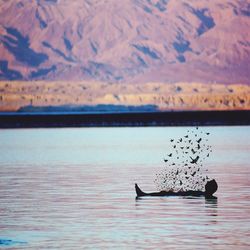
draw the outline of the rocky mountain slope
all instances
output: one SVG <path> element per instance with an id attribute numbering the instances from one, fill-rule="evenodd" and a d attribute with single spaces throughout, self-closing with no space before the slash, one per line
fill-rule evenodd
<path id="1" fill-rule="evenodd" d="M 16 79 L 31 80 L 43 79 L 48 80 L 94 80 L 110 82 L 138 82 L 159 81 L 164 82 L 189 81 L 232 83 L 249 83 L 250 71 L 250 4 L 248 0 L 148 0 L 79 0 L 75 1 L 67 0 L 0 0 L 0 79 L 18 80 Z"/>

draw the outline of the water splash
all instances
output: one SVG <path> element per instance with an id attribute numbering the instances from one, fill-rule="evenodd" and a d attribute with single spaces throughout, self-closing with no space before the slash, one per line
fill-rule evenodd
<path id="1" fill-rule="evenodd" d="M 187 130 L 186 134 L 179 138 L 174 138 L 170 140 L 172 149 L 172 151 L 168 153 L 164 161 L 166 165 L 160 172 L 156 174 L 155 185 L 156 183 L 156 188 L 160 191 L 174 191 L 174 192 L 191 190 L 198 191 L 205 191 L 205 185 L 209 179 L 207 175 L 208 170 L 204 165 L 204 161 L 209 157 L 212 152 L 212 148 L 208 140 L 210 133 L 202 131 L 197 127 L 196 128 Z"/>

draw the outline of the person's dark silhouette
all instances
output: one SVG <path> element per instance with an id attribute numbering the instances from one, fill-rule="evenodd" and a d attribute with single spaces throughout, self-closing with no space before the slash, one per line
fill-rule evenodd
<path id="1" fill-rule="evenodd" d="M 137 195 L 137 199 L 138 197 L 147 196 L 205 196 L 205 198 L 210 198 L 208 199 L 217 198 L 212 195 L 217 191 L 218 187 L 217 183 L 214 179 L 212 180 L 207 182 L 205 186 L 205 192 L 201 191 L 191 191 L 193 190 L 187 191 L 181 191 L 177 192 L 169 191 L 163 191 L 150 193 L 146 193 L 141 190 L 137 184 L 135 184 L 135 190 Z"/>
<path id="2" fill-rule="evenodd" d="M 207 182 L 205 186 L 205 195 L 207 198 L 212 197 L 213 197 L 213 194 L 217 191 L 218 187 L 217 183 L 214 179 L 212 180 Z"/>

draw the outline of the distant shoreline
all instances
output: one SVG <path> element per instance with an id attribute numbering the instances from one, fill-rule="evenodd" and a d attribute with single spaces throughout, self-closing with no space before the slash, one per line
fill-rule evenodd
<path id="1" fill-rule="evenodd" d="M 112 113 L 54 113 L 15 113 L 8 112 L 4 113 L 0 113 L 0 128 L 48 128 L 71 127 L 124 127 L 147 126 L 217 126 L 222 125 L 226 126 L 241 125 L 250 125 L 250 110 L 240 110 L 238 111 L 179 111 L 157 112 L 134 112 Z"/>
<path id="2" fill-rule="evenodd" d="M 82 112 L 94 112 L 98 111 L 105 112 L 150 112 L 178 110 L 186 111 L 193 110 L 250 110 L 250 85 L 236 84 L 225 85 L 214 83 L 208 84 L 191 82 L 165 83 L 150 82 L 143 84 L 113 84 L 105 82 L 90 82 L 84 81 L 78 82 L 70 81 L 45 82 L 41 81 L 35 82 L 6 82 L 0 81 L 0 111 L 4 112 L 8 111 L 13 112 L 26 112 L 30 113 L 37 112 L 62 112 L 66 111 L 73 112 L 77 111 Z"/>

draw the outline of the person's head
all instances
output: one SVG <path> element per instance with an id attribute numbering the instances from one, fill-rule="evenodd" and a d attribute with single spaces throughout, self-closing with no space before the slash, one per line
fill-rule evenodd
<path id="1" fill-rule="evenodd" d="M 217 190 L 218 186 L 216 181 L 214 179 L 212 180 L 207 182 L 205 186 L 205 193 L 207 197 L 208 195 L 208 197 L 213 195 Z"/>

